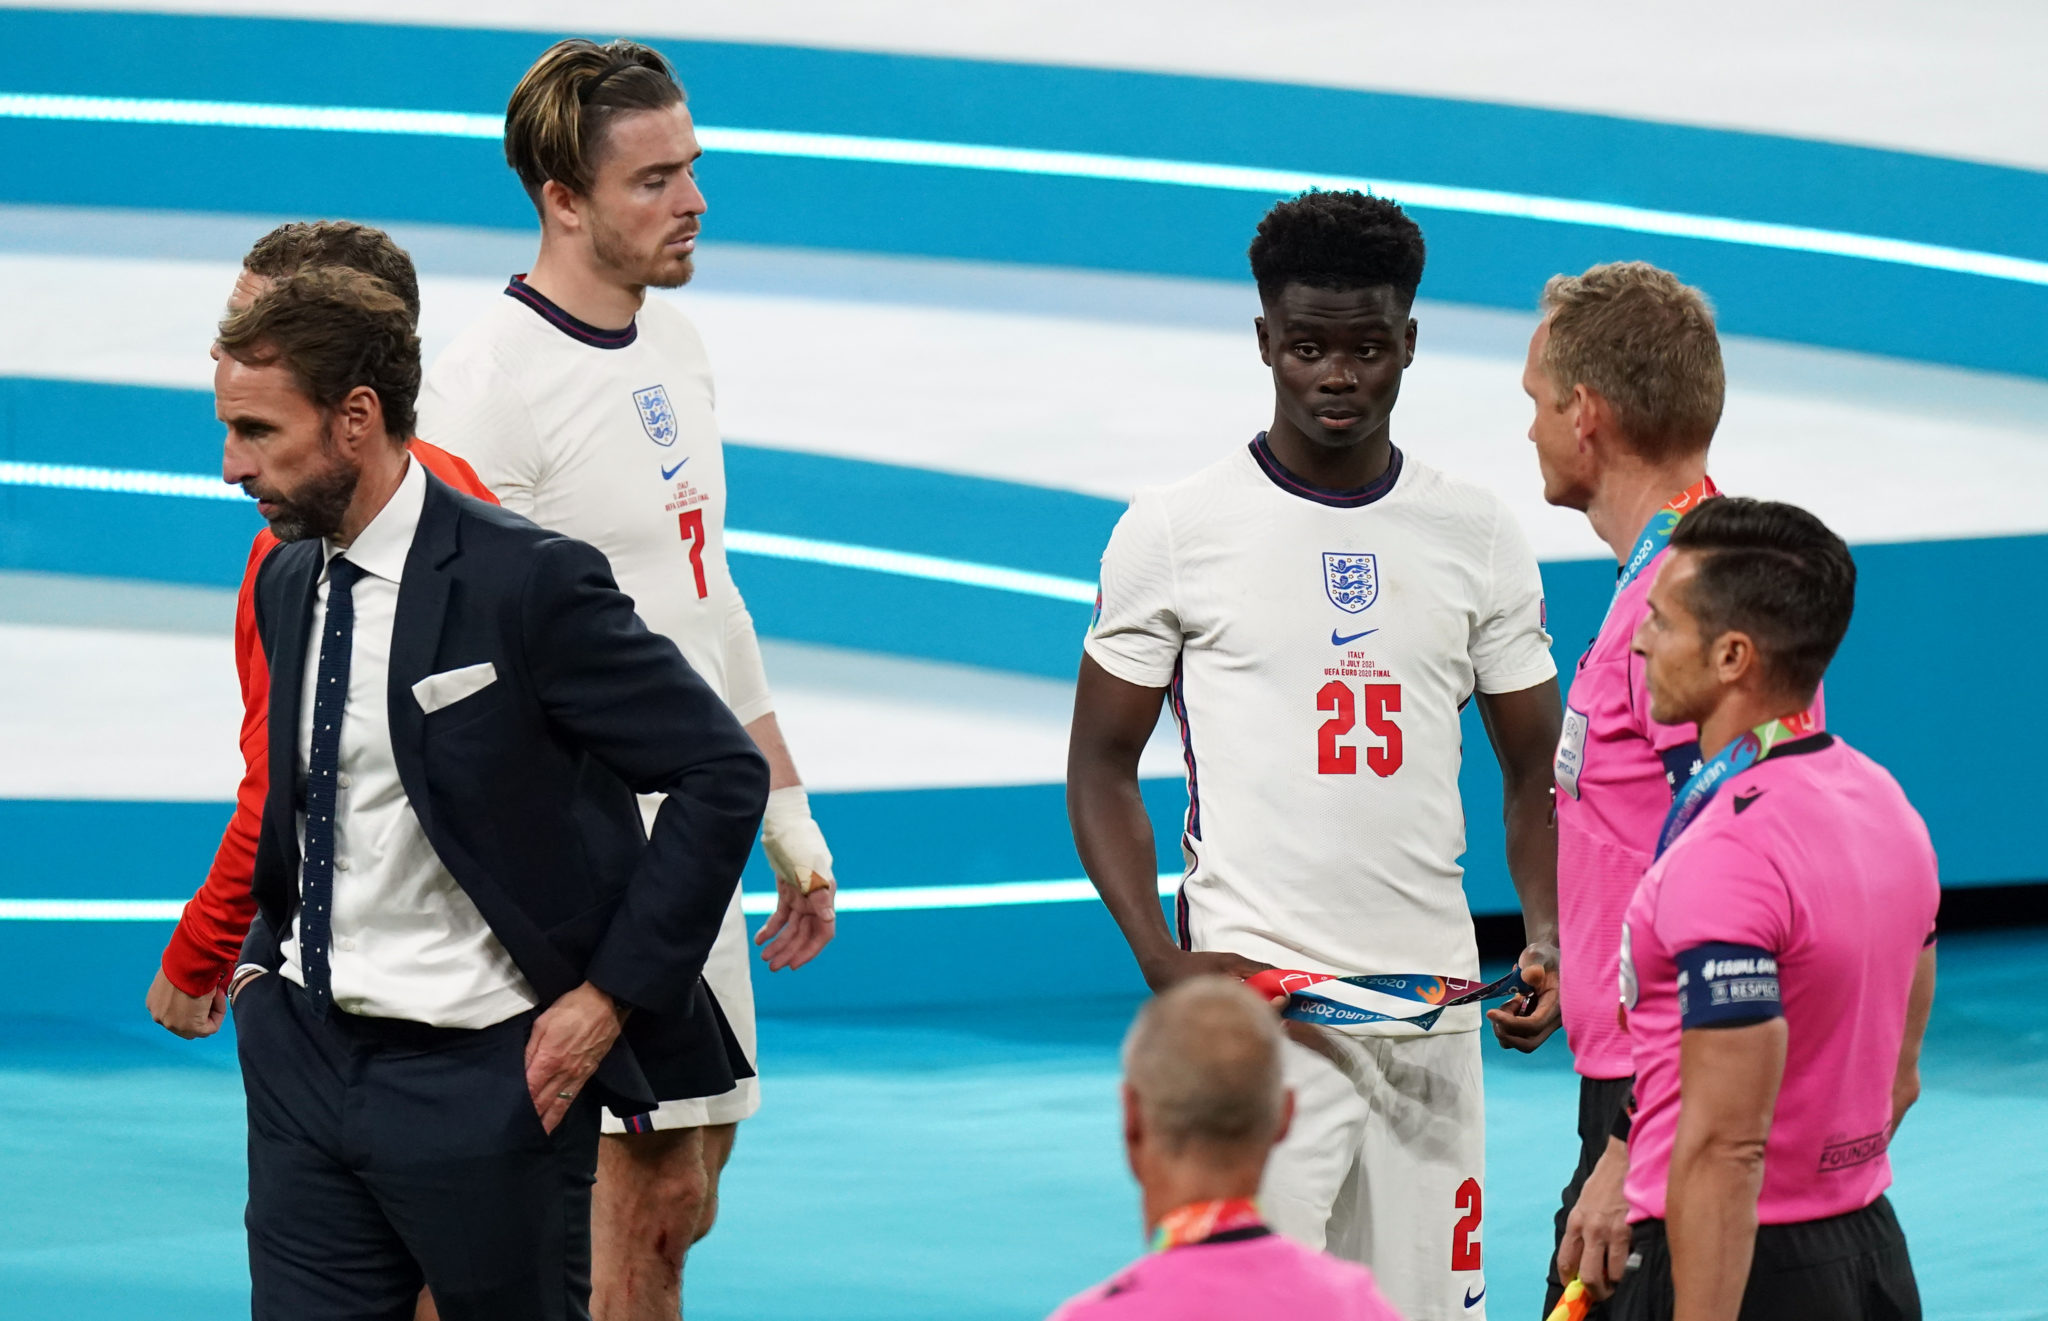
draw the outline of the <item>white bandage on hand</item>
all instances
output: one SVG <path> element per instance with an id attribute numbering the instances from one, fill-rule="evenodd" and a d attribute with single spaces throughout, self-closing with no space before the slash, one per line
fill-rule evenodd
<path id="1" fill-rule="evenodd" d="M 763 849 L 779 882 L 790 884 L 806 895 L 819 884 L 833 885 L 832 856 L 823 836 L 810 813 L 807 791 L 800 785 L 771 790 L 767 801 L 762 830 Z"/>

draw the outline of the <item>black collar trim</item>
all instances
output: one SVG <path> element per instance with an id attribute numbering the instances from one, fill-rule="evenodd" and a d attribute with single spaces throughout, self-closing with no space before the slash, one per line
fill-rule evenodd
<path id="1" fill-rule="evenodd" d="M 630 346 L 637 338 L 637 318 L 621 330 L 608 330 L 594 326 L 571 315 L 526 283 L 524 275 L 515 275 L 504 290 L 505 294 L 528 306 L 569 337 L 590 346 L 603 349 L 618 349 Z"/>
<path id="2" fill-rule="evenodd" d="M 1823 730 L 1819 732 L 1782 743 L 1772 748 L 1757 764 L 1785 757 L 1804 755 L 1821 751 L 1835 744 L 1832 734 Z"/>
<path id="3" fill-rule="evenodd" d="M 1272 1235 L 1273 1231 L 1262 1223 L 1219 1232 L 1187 1246 L 1198 1246 L 1252 1240 Z"/>
<path id="4" fill-rule="evenodd" d="M 1268 433 L 1261 431 L 1251 443 L 1250 452 L 1255 462 L 1274 484 L 1290 494 L 1335 508 L 1359 508 L 1381 499 L 1393 490 L 1402 472 L 1404 456 L 1397 446 L 1391 448 L 1390 462 L 1382 475 L 1364 487 L 1351 490 L 1335 490 L 1312 485 L 1301 480 L 1286 469 L 1273 454 L 1268 443 Z"/>

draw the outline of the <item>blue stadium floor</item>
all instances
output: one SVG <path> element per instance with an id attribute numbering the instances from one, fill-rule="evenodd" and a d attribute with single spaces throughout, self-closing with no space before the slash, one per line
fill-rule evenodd
<path id="1" fill-rule="evenodd" d="M 700 1321 L 842 1318 L 1026 1321 L 1111 1270 L 1139 1248 L 1133 1192 L 1120 1166 L 1115 1117 L 1115 1052 L 1128 1004 L 1025 1005 L 1007 1022 L 926 1012 L 767 1020 L 768 1104 L 742 1132 L 717 1232 L 691 1261 L 689 1314 Z M 144 1028 L 112 1030 L 14 1018 L 0 1033 L 0 1313 L 27 1321 L 149 1317 L 156 1321 L 216 1321 L 246 1312 L 241 1226 L 242 1102 L 230 1042 L 188 1046 Z M 1925 1064 L 1926 1095 L 1896 1145 L 1895 1201 L 1909 1232 L 1930 1317 L 1981 1320 L 2048 1316 L 2048 1197 L 2041 1192 L 2042 1132 L 2048 1129 L 2048 1032 L 2032 1009 L 2048 931 L 1953 936 L 1943 944 L 1942 984 Z M 1574 1085 L 1562 1050 L 1532 1059 L 1489 1053 L 1490 1166 L 1485 1247 L 1495 1317 L 1528 1318 L 1536 1314 L 1552 1196 L 1566 1173 Z"/>

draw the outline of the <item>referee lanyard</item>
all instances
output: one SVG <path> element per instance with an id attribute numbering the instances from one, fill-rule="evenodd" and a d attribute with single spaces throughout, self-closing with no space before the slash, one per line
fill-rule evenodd
<path id="1" fill-rule="evenodd" d="M 1628 587 L 1668 544 L 1676 527 L 1685 514 L 1707 499 L 1721 494 L 1710 476 L 1703 476 L 1701 480 L 1666 503 L 1646 524 L 1629 558 L 1619 571 L 1615 590 L 1608 609 L 1610 615 L 1614 604 Z"/>
<path id="2" fill-rule="evenodd" d="M 1810 711 L 1772 720 L 1741 735 L 1695 771 L 1675 797 L 1659 836 L 1655 855 L 1660 858 L 1727 780 L 1767 756 L 1773 749 L 1789 741 L 1820 732 L 1821 721 Z"/>
<path id="3" fill-rule="evenodd" d="M 1245 1231 L 1265 1229 L 1264 1221 L 1254 1202 L 1249 1197 L 1200 1201 L 1183 1206 L 1163 1216 L 1150 1238 L 1149 1247 L 1153 1252 L 1209 1241 L 1221 1235 L 1247 1236 Z"/>

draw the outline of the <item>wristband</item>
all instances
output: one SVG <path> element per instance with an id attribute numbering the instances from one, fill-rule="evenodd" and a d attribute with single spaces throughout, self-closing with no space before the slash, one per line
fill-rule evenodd
<path id="1" fill-rule="evenodd" d="M 231 1007 L 241 990 L 250 982 L 270 970 L 258 964 L 243 964 L 236 967 L 227 984 L 226 993 Z"/>

